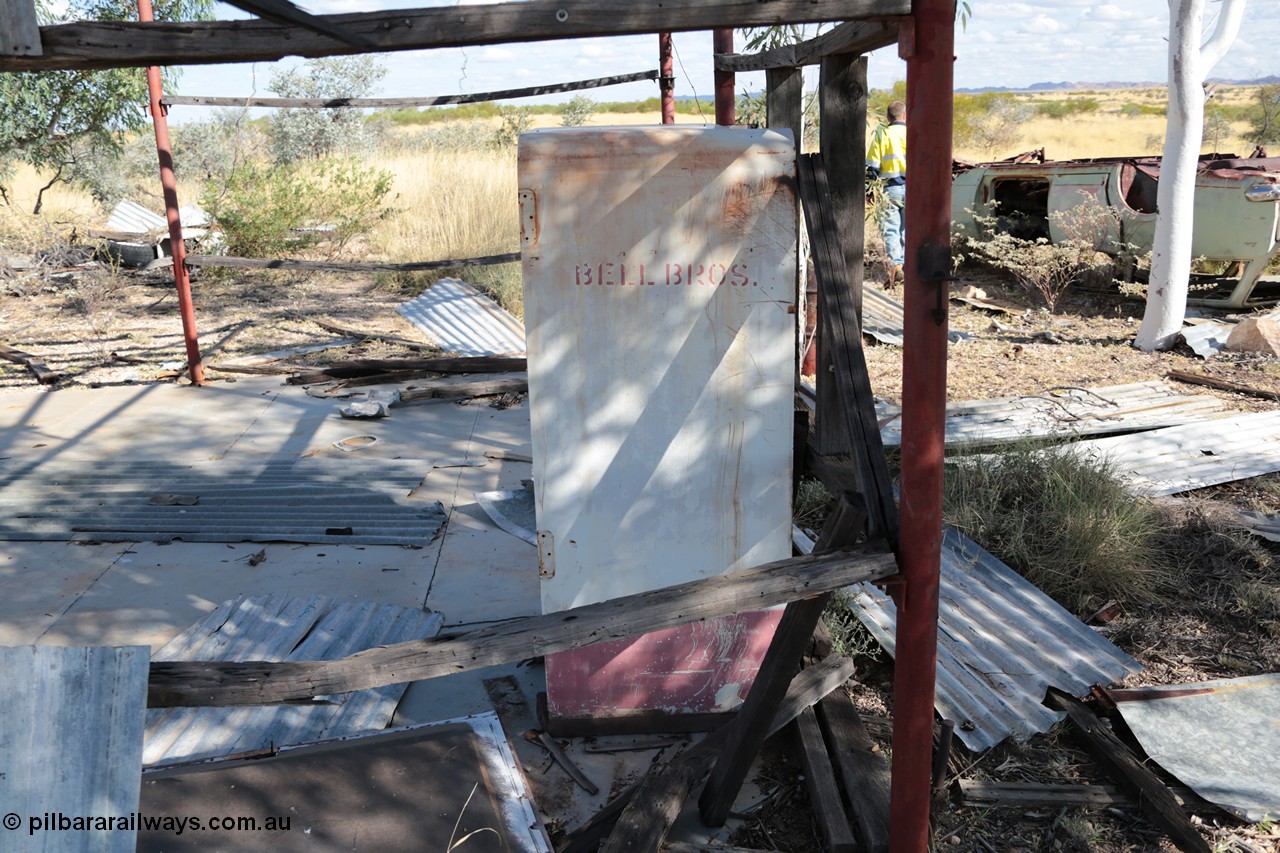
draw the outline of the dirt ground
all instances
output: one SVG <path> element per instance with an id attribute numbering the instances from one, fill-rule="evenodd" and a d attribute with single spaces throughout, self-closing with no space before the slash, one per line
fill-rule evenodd
<path id="1" fill-rule="evenodd" d="M 1131 346 L 1143 305 L 1109 290 L 1068 292 L 1054 316 L 1037 308 L 1033 298 L 1009 283 L 977 271 L 963 271 L 953 290 L 977 285 L 1012 311 L 999 314 L 952 303 L 950 326 L 974 337 L 950 348 L 948 397 L 953 400 L 1040 393 L 1059 386 L 1101 386 L 1164 378 L 1171 369 L 1198 372 L 1280 394 L 1280 360 L 1227 354 L 1206 362 L 1184 347 L 1170 353 L 1144 354 Z M 36 355 L 66 376 L 53 388 L 172 381 L 186 359 L 171 274 L 98 271 L 65 272 L 48 281 L 0 279 L 0 342 Z M 1126 612 L 1106 627 L 1110 638 L 1147 667 L 1124 686 L 1190 682 L 1280 671 L 1280 546 L 1260 540 L 1232 541 L 1215 551 L 1191 555 L 1199 567 L 1194 584 L 1177 600 L 1139 612 Z M 234 381 L 235 374 L 218 372 L 218 362 L 335 338 L 311 321 L 318 318 L 415 339 L 422 337 L 392 309 L 413 294 L 368 275 L 263 274 L 248 276 L 213 276 L 198 270 L 193 283 L 202 346 L 214 381 Z M 1130 806 L 1099 809 L 979 809 L 943 804 L 937 814 L 939 847 L 959 851 L 1130 851 L 1175 849 Z M 982 755 L 958 754 L 968 777 L 1013 781 L 1112 783 L 1061 729 L 1023 744 L 1005 744 Z M 784 743 L 772 751 L 763 787 L 778 793 L 754 813 L 734 841 L 751 848 L 808 851 L 819 847 L 795 758 Z M 1210 519 L 1221 504 L 1280 513 L 1280 476 L 1272 475 L 1195 493 L 1185 511 Z M 1280 851 L 1280 826 L 1244 826 L 1224 816 L 1205 816 L 1201 828 L 1215 850 Z M 891 667 L 885 656 L 870 651 L 858 657 L 859 675 L 851 693 L 864 714 L 885 718 L 891 716 Z M 879 395 L 897 403 L 901 384 L 901 349 L 870 342 L 866 352 L 873 387 Z M 382 357 L 411 354 L 393 345 L 370 342 L 295 359 L 310 364 L 351 357 Z M 1280 405 L 1270 400 L 1170 382 L 1190 394 L 1213 394 L 1240 412 L 1266 410 Z M 24 366 L 0 360 L 0 391 L 39 388 Z M 1241 573 L 1256 589 L 1257 601 L 1241 601 Z"/>

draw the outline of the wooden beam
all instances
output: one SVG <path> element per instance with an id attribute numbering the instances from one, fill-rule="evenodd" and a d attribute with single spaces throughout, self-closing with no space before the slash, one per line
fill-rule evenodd
<path id="1" fill-rule="evenodd" d="M 226 0 L 229 4 L 262 18 L 284 24 L 293 24 L 307 31 L 323 35 L 354 47 L 370 50 L 375 50 L 376 46 L 359 34 L 353 33 L 321 17 L 315 16 L 301 9 L 288 0 Z"/>
<path id="2" fill-rule="evenodd" d="M 1191 853 L 1210 853 L 1210 847 L 1198 830 L 1193 826 L 1164 782 L 1136 756 L 1094 712 L 1078 699 L 1055 688 L 1049 688 L 1046 705 L 1067 713 L 1087 750 L 1124 790 L 1138 801 L 1139 811 L 1153 824 L 1165 832 L 1179 849 Z"/>
<path id="3" fill-rule="evenodd" d="M 328 320 L 317 318 L 309 318 L 311 322 L 329 331 L 349 337 L 356 337 L 366 340 L 375 340 L 393 344 L 413 350 L 422 351 L 439 351 L 439 346 L 426 341 L 414 340 L 391 334 L 371 331 L 336 323 Z"/>
<path id="4" fill-rule="evenodd" d="M 806 66 L 816 64 L 828 56 L 840 54 L 863 54 L 896 43 L 898 36 L 897 21 L 852 21 L 837 26 L 828 32 L 807 41 L 791 45 L 786 45 L 752 54 L 738 54 L 716 55 L 713 60 L 715 69 L 734 73 Z"/>
<path id="5" fill-rule="evenodd" d="M 849 802 L 857 836 L 864 853 L 887 853 L 889 845 L 890 770 L 883 753 L 874 751 L 871 737 L 848 695 L 841 692 L 830 695 L 817 705 L 817 714 L 825 734 L 830 755 L 840 775 Z"/>
<path id="6" fill-rule="evenodd" d="M 623 35 L 862 19 L 910 15 L 912 0 L 726 0 L 716 3 L 691 0 L 619 4 L 614 0 L 531 0 L 479 6 L 468 5 L 323 16 L 327 21 L 374 43 L 380 52 Z M 0 71 L 30 71 L 271 61 L 288 56 L 315 57 L 366 52 L 299 27 L 258 20 L 242 21 L 136 23 L 96 21 L 42 27 L 43 57 L 0 56 Z"/>
<path id="7" fill-rule="evenodd" d="M 0 0 L 0 54 L 11 56 L 42 56 L 41 34 L 34 0 Z"/>
<path id="8" fill-rule="evenodd" d="M 310 371 L 288 378 L 288 384 L 309 384 L 334 380 L 396 373 L 401 374 L 387 381 L 405 378 L 417 378 L 404 376 L 407 371 L 419 371 L 439 374 L 492 373 L 522 372 L 527 369 L 527 359 L 501 356 L 468 356 L 446 357 L 436 357 L 389 359 L 352 359 L 325 367 L 305 369 Z"/>
<path id="9" fill-rule="evenodd" d="M 805 155 L 800 158 L 800 188 L 819 285 L 819 318 L 833 370 L 825 374 L 820 368 L 817 424 L 821 430 L 824 416 L 839 425 L 841 421 L 850 438 L 849 452 L 858 481 L 858 488 L 865 498 L 870 516 L 869 535 L 896 539 L 898 524 L 897 508 L 874 408 L 874 401 L 853 302 L 853 294 L 847 283 L 847 261 L 828 201 L 830 191 L 821 155 Z M 823 396 L 823 378 L 827 378 L 837 393 Z"/>
<path id="10" fill-rule="evenodd" d="M 712 827 L 723 825 L 751 766 L 768 733 L 768 728 L 787 687 L 798 668 L 823 611 L 831 598 L 829 593 L 788 604 L 758 670 L 756 677 L 741 707 L 730 739 L 725 745 L 699 798 L 699 807 L 703 823 Z M 845 546 L 854 541 L 865 529 L 866 517 L 855 498 L 843 494 L 827 519 L 814 555 Z"/>
<path id="11" fill-rule="evenodd" d="M 526 375 L 502 379 L 461 382 L 438 380 L 407 387 L 401 390 L 397 405 L 428 399 L 442 399 L 489 396 L 527 392 L 528 388 L 528 379 Z"/>
<path id="12" fill-rule="evenodd" d="M 409 272 L 459 268 L 519 262 L 521 258 L 520 252 L 472 258 L 402 263 L 375 263 L 323 261 L 309 261 L 290 259 L 262 259 L 209 255 L 186 255 L 185 262 L 188 267 L 215 267 L 249 269 L 273 269 L 303 271 L 368 272 L 388 271 L 393 272 Z"/>
<path id="13" fill-rule="evenodd" d="M 824 849 L 830 853 L 854 853 L 858 847 L 841 799 L 830 757 L 814 709 L 806 709 L 795 721 L 800 758 L 811 805 L 826 844 Z"/>
<path id="14" fill-rule="evenodd" d="M 1179 370 L 1172 370 L 1167 374 L 1168 378 L 1186 383 L 1199 385 L 1274 401 L 1280 401 L 1280 393 L 1273 390 L 1253 387 L 1201 374 Z"/>
<path id="15" fill-rule="evenodd" d="M 572 831 L 567 842 L 557 853 L 595 853 L 601 841 L 611 832 L 623 838 L 634 838 L 636 843 L 630 848 L 640 853 L 658 849 L 670 827 L 665 817 L 672 813 L 670 802 L 683 803 L 693 785 L 708 772 L 713 761 L 730 736 L 734 723 L 729 723 L 709 734 L 695 745 L 675 756 L 668 764 L 687 764 L 695 770 L 686 776 L 663 772 L 661 777 L 664 784 L 648 783 L 648 779 L 658 768 L 651 766 L 644 779 L 628 788 L 584 824 Z M 840 655 L 831 655 L 820 662 L 801 671 L 791 682 L 770 726 L 769 735 L 777 733 L 806 709 L 834 691 L 854 675 L 855 668 L 852 661 Z"/>
<path id="16" fill-rule="evenodd" d="M 26 366 L 35 377 L 40 384 L 52 384 L 58 381 L 62 376 L 62 372 L 51 369 L 39 357 L 0 343 L 0 359 L 6 360 Z"/>
<path id="17" fill-rule="evenodd" d="M 957 804 L 981 807 L 1004 807 L 1021 809 L 1043 807 L 1056 808 L 1073 805 L 1084 807 L 1110 806 L 1135 807 L 1137 802 L 1117 786 L 1109 785 L 1036 783 L 1030 782 L 1004 782 L 970 779 L 959 779 L 952 785 L 952 798 Z M 1189 788 L 1173 787 L 1169 790 L 1183 809 L 1193 811 L 1203 808 L 1210 811 L 1220 811 L 1220 807 L 1207 803 Z"/>
<path id="18" fill-rule="evenodd" d="M 538 96 L 597 88 L 647 80 L 657 80 L 659 72 L 655 70 L 572 82 L 464 95 L 394 98 L 281 98 L 193 96 L 166 95 L 161 102 L 167 106 L 184 105 L 231 107 L 300 108 L 391 108 L 422 107 L 476 103 Z"/>
<path id="19" fill-rule="evenodd" d="M 426 679 L 492 666 L 700 621 L 756 610 L 825 593 L 848 585 L 887 576 L 897 569 L 894 559 L 881 543 L 795 558 L 554 613 L 520 619 L 443 640 L 416 641 L 373 649 L 334 661 L 270 663 L 256 662 L 153 662 L 148 700 L 150 706 L 211 706 L 308 702 L 319 696 Z"/>
<path id="20" fill-rule="evenodd" d="M 803 131 L 803 74 L 801 68 L 781 68 L 769 70 L 766 74 L 766 123 L 769 128 L 780 129 L 787 129 L 792 132 L 797 155 L 801 152 Z"/>

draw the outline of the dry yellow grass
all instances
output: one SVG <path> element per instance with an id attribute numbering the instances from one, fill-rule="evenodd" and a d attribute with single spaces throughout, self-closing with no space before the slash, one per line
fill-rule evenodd
<path id="1" fill-rule="evenodd" d="M 53 222 L 69 221 L 78 222 L 94 218 L 100 214 L 99 206 L 87 193 L 59 181 L 43 194 L 43 216 Z M 33 209 L 40 188 L 48 182 L 53 172 L 39 172 L 26 164 L 18 163 L 15 167 L 14 176 L 6 184 L 11 206 L 20 211 L 29 212 Z"/>

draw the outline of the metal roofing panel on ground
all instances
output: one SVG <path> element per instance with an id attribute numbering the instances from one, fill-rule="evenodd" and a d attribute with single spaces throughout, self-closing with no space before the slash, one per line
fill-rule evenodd
<path id="1" fill-rule="evenodd" d="M 1077 434 L 1081 435 L 1129 432 L 1182 424 L 1223 416 L 1225 407 L 1221 400 L 1209 395 L 1187 395 L 1179 393 L 1160 380 L 1107 387 L 1049 389 L 1044 394 L 947 403 L 945 437 L 947 445 L 1003 443 L 1032 437 Z M 876 408 L 884 444 L 893 447 L 901 443 L 900 407 L 882 403 Z"/>
<path id="2" fill-rule="evenodd" d="M 895 346 L 903 346 L 904 305 L 879 289 L 864 283 L 863 292 L 862 321 L 862 332 L 883 343 Z M 958 343 L 972 338 L 968 334 L 955 330 L 948 332 L 949 343 Z"/>
<path id="3" fill-rule="evenodd" d="M 1256 413 L 1128 435 L 1083 441 L 1071 446 L 1081 453 L 1110 460 L 1136 490 L 1149 495 L 1167 495 L 1280 471 L 1280 411 Z"/>
<path id="4" fill-rule="evenodd" d="M 502 355 L 524 353 L 526 349 L 524 325 L 492 300 L 460 279 L 445 278 L 437 281 L 418 297 L 396 307 L 398 312 L 446 351 L 465 356 Z"/>
<path id="5" fill-rule="evenodd" d="M 5 674 L 4 696 L 0 701 L 0 803 L 7 814 L 0 849 L 108 853 L 134 853 L 136 826 L 122 826 L 118 829 L 54 827 L 36 831 L 33 821 L 50 819 L 50 815 L 129 817 L 138 810 L 143 723 L 149 673 L 149 650 L 145 647 L 96 648 L 24 646 L 0 648 L 0 671 Z M 10 826 L 10 817 L 20 821 Z"/>
<path id="6" fill-rule="evenodd" d="M 287 747 L 274 756 L 247 760 L 218 760 L 194 767 L 157 769 L 142 775 L 142 812 L 154 815 L 216 815 L 255 816 L 258 830 L 236 829 L 210 833 L 206 829 L 148 828 L 139 834 L 138 851 L 204 850 L 213 847 L 283 851 L 352 850 L 461 850 L 479 853 L 551 853 L 552 849 L 518 764 L 495 713 L 485 714 L 326 742 Z M 277 832 L 262 832 L 266 818 L 277 819 Z"/>
<path id="7" fill-rule="evenodd" d="M 153 232 L 159 235 L 167 234 L 167 219 L 128 199 L 121 199 L 114 207 L 106 224 L 107 230 L 137 234 L 145 234 Z"/>
<path id="8" fill-rule="evenodd" d="M 1096 683 L 1109 684 L 1142 669 L 1139 663 L 1086 625 L 984 549 L 954 529 L 945 528 L 942 549 L 936 706 L 941 716 L 956 722 L 956 733 L 970 750 L 984 750 L 1011 736 L 1020 741 L 1049 728 L 1062 716 L 1042 705 L 1049 685 L 1078 695 Z M 856 615 L 885 649 L 894 653 L 896 609 L 892 599 L 870 583 L 849 588 Z"/>
<path id="9" fill-rule="evenodd" d="M 1118 710 L 1150 758 L 1202 797 L 1251 822 L 1280 818 L 1280 679 L 1280 675 L 1268 674 L 1259 676 L 1129 690 L 1112 691 Z"/>
<path id="10" fill-rule="evenodd" d="M 444 621 L 440 613 L 371 602 L 339 603 L 324 596 L 243 596 L 222 603 L 215 611 L 178 635 L 156 653 L 154 660 L 304 661 L 333 660 L 376 646 L 434 637 Z M 173 708 L 148 710 L 144 764 L 153 765 L 251 751 L 383 729 L 389 724 L 407 684 L 398 684 L 331 697 L 334 704 L 212 708 Z"/>
<path id="11" fill-rule="evenodd" d="M 441 504 L 410 501 L 407 496 L 430 470 L 431 463 L 419 460 L 297 459 L 274 459 L 256 464 L 215 462 L 177 463 L 144 460 L 58 461 L 30 466 L 16 461 L 0 462 L 0 540 L 198 541 L 202 542 L 287 541 L 320 544 L 379 544 L 423 546 L 430 543 L 445 518 Z"/>

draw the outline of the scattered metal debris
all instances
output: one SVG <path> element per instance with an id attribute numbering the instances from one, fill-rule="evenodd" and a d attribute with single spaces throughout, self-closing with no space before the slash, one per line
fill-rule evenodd
<path id="1" fill-rule="evenodd" d="M 1214 396 L 1178 394 L 1164 382 L 1154 381 L 1096 388 L 1052 388 L 1042 394 L 949 403 L 947 407 L 945 430 L 947 445 L 994 444 L 1041 436 L 1078 434 L 1089 435 L 1129 432 L 1188 423 L 1225 415 L 1225 404 Z M 901 440 L 900 407 L 879 403 L 876 409 L 885 446 L 897 446 Z"/>
<path id="2" fill-rule="evenodd" d="M 500 528 L 536 547 L 537 543 L 534 493 L 530 488 L 499 490 L 476 493 L 475 497 L 478 505 Z"/>
<path id="3" fill-rule="evenodd" d="M 569 758 L 552 737 L 543 731 L 531 729 L 524 733 L 525 739 L 531 743 L 540 744 L 557 764 L 561 766 L 579 786 L 593 796 L 599 793 L 599 788 Z"/>
<path id="4" fill-rule="evenodd" d="M 1182 329 L 1180 334 L 1198 357 L 1205 359 L 1209 359 L 1221 353 L 1225 348 L 1227 340 L 1234 326 L 1211 320 L 1205 320 L 1190 325 Z"/>
<path id="5" fill-rule="evenodd" d="M 495 714 L 489 713 L 326 742 L 286 746 L 269 756 L 218 759 L 189 767 L 160 768 L 142 774 L 141 811 L 153 815 L 251 815 L 287 820 L 289 832 L 274 832 L 273 849 L 348 849 L 355 837 L 361 850 L 421 850 L 438 843 L 439 849 L 500 850 L 515 853 L 549 853 L 553 851 L 518 764 Z M 202 849 L 210 842 L 206 833 L 155 829 L 139 833 L 138 851 Z M 221 832 L 223 843 L 234 847 L 259 846 L 262 833 Z"/>
<path id="6" fill-rule="evenodd" d="M 941 566 L 937 690 L 936 706 L 942 717 L 957 722 L 956 735 L 972 750 L 986 750 L 1008 737 L 1021 741 L 1050 728 L 1062 716 L 1041 704 L 1049 685 L 1080 695 L 1096 683 L 1108 684 L 1142 670 L 1142 666 L 973 541 L 948 526 L 944 532 Z M 855 614 L 890 654 L 895 648 L 896 608 L 891 598 L 871 583 L 851 587 Z"/>
<path id="7" fill-rule="evenodd" d="M 1196 793 L 1246 821 L 1257 822 L 1280 817 L 1280 727 L 1275 724 L 1280 703 L 1280 673 L 1178 685 L 1106 691 L 1148 755 Z"/>
<path id="8" fill-rule="evenodd" d="M 400 389 L 369 391 L 365 400 L 353 402 L 338 408 L 340 416 L 348 419 L 371 418 L 381 418 L 389 416 L 389 409 L 400 401 Z"/>
<path id="9" fill-rule="evenodd" d="M 863 289 L 862 318 L 862 332 L 883 343 L 899 347 L 903 346 L 904 305 L 880 289 L 864 283 Z M 952 329 L 948 334 L 948 341 L 954 344 L 976 339 L 972 335 Z"/>
<path id="10" fill-rule="evenodd" d="M 0 715 L 0 797 L 5 809 L 3 849 L 88 850 L 121 853 L 134 850 L 136 825 L 123 826 L 123 817 L 137 812 L 142 750 L 142 713 L 147 694 L 149 650 L 144 645 L 119 648 L 40 646 L 0 647 L 0 670 L 5 673 L 3 711 Z M 106 828 L 92 823 L 72 830 L 42 823 L 54 816 L 119 815 L 122 826 Z M 20 828 L 26 843 L 14 840 Z"/>
<path id="11" fill-rule="evenodd" d="M 257 661 L 332 660 L 380 645 L 434 637 L 444 621 L 440 613 L 369 602 L 341 603 L 320 594 L 307 597 L 265 595 L 230 599 L 173 639 L 154 654 L 156 661 L 253 660 Z M 212 756 L 276 749 L 284 745 L 352 735 L 386 728 L 407 684 L 335 695 L 330 702 L 311 705 L 246 706 L 226 708 L 170 708 L 148 710 L 143 763 L 152 766 Z"/>
<path id="12" fill-rule="evenodd" d="M 418 297 L 397 307 L 398 312 L 446 351 L 468 356 L 517 354 L 525 351 L 525 329 L 521 322 L 473 287 L 456 278 L 445 278 L 437 281 Z"/>
<path id="13" fill-rule="evenodd" d="M 1161 429 L 1148 432 L 1083 441 L 1071 446 L 1078 452 L 1110 460 L 1136 491 L 1153 496 L 1177 493 L 1280 471 L 1280 411 L 1270 411 Z"/>
<path id="14" fill-rule="evenodd" d="M 209 542 L 282 541 L 314 543 L 428 545 L 445 519 L 439 502 L 412 502 L 406 497 L 429 470 L 429 461 L 366 459 L 358 461 L 290 458 L 251 463 L 207 462 L 182 464 L 147 460 L 96 460 L 91 466 L 68 461 L 32 466 L 12 460 L 0 461 L 0 540 L 195 541 Z M 152 504 L 156 495 L 196 497 L 197 503 Z"/>

